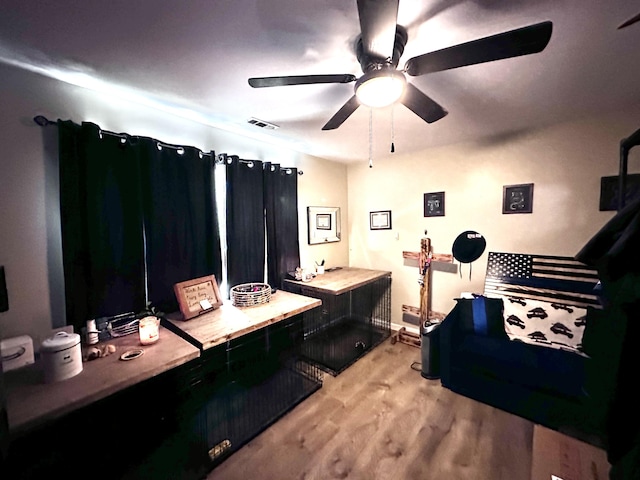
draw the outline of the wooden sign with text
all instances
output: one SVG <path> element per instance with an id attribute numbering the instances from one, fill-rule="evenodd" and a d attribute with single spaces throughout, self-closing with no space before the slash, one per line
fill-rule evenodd
<path id="1" fill-rule="evenodd" d="M 174 284 L 174 290 L 184 320 L 190 319 L 208 311 L 218 308 L 223 304 L 218 285 L 214 275 L 210 275 Z"/>

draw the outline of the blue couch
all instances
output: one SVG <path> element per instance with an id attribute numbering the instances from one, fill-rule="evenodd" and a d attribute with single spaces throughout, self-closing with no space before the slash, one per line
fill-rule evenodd
<path id="1" fill-rule="evenodd" d="M 442 385 L 456 392 L 523 417 L 556 430 L 569 430 L 577 428 L 592 434 L 600 434 L 596 425 L 590 425 L 595 418 L 589 404 L 589 394 L 586 388 L 586 377 L 588 358 L 567 351 L 514 341 L 505 336 L 501 337 L 478 334 L 463 327 L 460 315 L 461 308 L 459 303 L 447 316 L 440 327 L 440 364 Z"/>
<path id="2" fill-rule="evenodd" d="M 440 325 L 440 372 L 442 385 L 458 393 L 509 412 L 603 448 L 606 444 L 604 421 L 605 407 L 598 401 L 602 397 L 594 390 L 599 387 L 591 379 L 592 360 L 589 356 L 558 348 L 550 348 L 550 342 L 534 344 L 510 339 L 505 332 L 504 303 L 503 298 L 483 298 L 483 319 L 479 327 L 475 318 L 478 313 L 477 303 L 478 299 L 458 299 L 456 305 Z M 584 338 L 588 338 L 588 320 L 584 332 Z"/>

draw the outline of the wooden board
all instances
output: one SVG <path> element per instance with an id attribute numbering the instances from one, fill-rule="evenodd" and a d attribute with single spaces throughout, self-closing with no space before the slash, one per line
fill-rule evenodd
<path id="1" fill-rule="evenodd" d="M 447 314 L 440 312 L 436 312 L 429 309 L 428 315 L 428 319 L 434 321 L 432 320 L 443 321 Z M 402 307 L 402 311 L 406 313 L 411 313 L 411 314 L 420 317 L 420 308 L 403 304 Z"/>
<path id="2" fill-rule="evenodd" d="M 243 313 L 252 319 L 253 322 L 259 324 L 271 324 L 291 317 L 298 314 L 319 306 L 322 304 L 321 300 L 315 298 L 303 296 L 281 290 L 273 294 L 270 302 L 264 304 L 240 308 Z"/>
<path id="3" fill-rule="evenodd" d="M 453 254 L 444 254 L 432 253 L 432 261 L 446 263 L 453 263 Z M 409 259 L 420 260 L 420 252 L 415 252 L 403 251 L 403 258 Z"/>
<path id="4" fill-rule="evenodd" d="M 83 371 L 76 376 L 57 382 L 49 384 L 44 383 L 40 360 L 33 365 L 5 373 L 3 377 L 6 385 L 9 426 L 12 435 L 58 417 L 183 364 L 199 356 L 199 350 L 167 329 L 160 327 L 160 339 L 152 345 L 140 346 L 137 333 L 113 339 L 103 343 L 113 344 L 117 350 L 114 354 L 83 363 Z M 135 360 L 125 361 L 119 360 L 120 355 L 129 349 L 143 348 L 145 353 Z"/>
<path id="5" fill-rule="evenodd" d="M 325 271 L 323 275 L 318 275 L 309 282 L 296 281 L 287 279 L 286 282 L 300 286 L 306 290 L 314 290 L 325 293 L 337 295 L 353 290 L 359 287 L 373 282 L 381 278 L 391 276 L 391 271 L 385 271 L 348 267 L 340 267 L 339 269 L 331 271 Z"/>
<path id="6" fill-rule="evenodd" d="M 249 307 L 235 307 L 228 300 L 219 308 L 187 321 L 182 321 L 179 312 L 167 315 L 168 325 L 172 330 L 190 341 L 200 349 L 205 350 L 264 327 L 321 305 L 320 300 L 279 290 L 271 296 L 271 302 Z"/>
<path id="7" fill-rule="evenodd" d="M 593 446 L 539 425 L 535 425 L 533 439 L 532 462 L 531 480 L 605 480 L 609 478 L 609 465 L 605 451 Z"/>

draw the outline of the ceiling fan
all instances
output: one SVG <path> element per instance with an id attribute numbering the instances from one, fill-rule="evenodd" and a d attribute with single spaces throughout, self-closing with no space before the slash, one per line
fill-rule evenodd
<path id="1" fill-rule="evenodd" d="M 356 55 L 364 74 L 359 78 L 350 74 L 255 77 L 248 80 L 250 86 L 255 88 L 310 84 L 355 82 L 355 93 L 321 129 L 328 130 L 336 129 L 362 104 L 374 107 L 383 107 L 399 101 L 426 122 L 431 123 L 443 118 L 448 112 L 440 105 L 417 88 L 406 81 L 405 75 L 418 76 L 454 68 L 541 52 L 549 42 L 552 31 L 552 23 L 547 21 L 483 38 L 414 57 L 407 61 L 403 70 L 398 70 L 397 66 L 408 38 L 406 28 L 396 24 L 397 20 L 399 0 L 358 0 L 357 4 L 361 31 L 356 47 Z"/>
<path id="2" fill-rule="evenodd" d="M 634 24 L 640 21 L 640 14 L 635 15 L 635 16 L 630 18 L 617 27 L 619 28 L 617 29 L 622 29 Z"/>

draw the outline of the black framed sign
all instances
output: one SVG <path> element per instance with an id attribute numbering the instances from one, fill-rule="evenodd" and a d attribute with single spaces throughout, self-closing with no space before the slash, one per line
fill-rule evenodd
<path id="1" fill-rule="evenodd" d="M 385 211 L 378 211 L 370 212 L 370 230 L 378 230 L 391 229 L 391 210 Z"/>
<path id="2" fill-rule="evenodd" d="M 534 183 L 529 184 L 511 185 L 503 187 L 503 203 L 502 214 L 532 213 L 533 193 Z"/>
<path id="3" fill-rule="evenodd" d="M 434 192 L 432 193 L 424 193 L 424 217 L 445 216 L 445 192 Z"/>
<path id="4" fill-rule="evenodd" d="M 614 211 L 618 209 L 619 193 L 619 176 L 607 176 L 601 178 L 599 211 Z M 625 191 L 625 206 L 634 199 L 640 195 L 640 174 L 630 174 L 626 176 Z"/>

